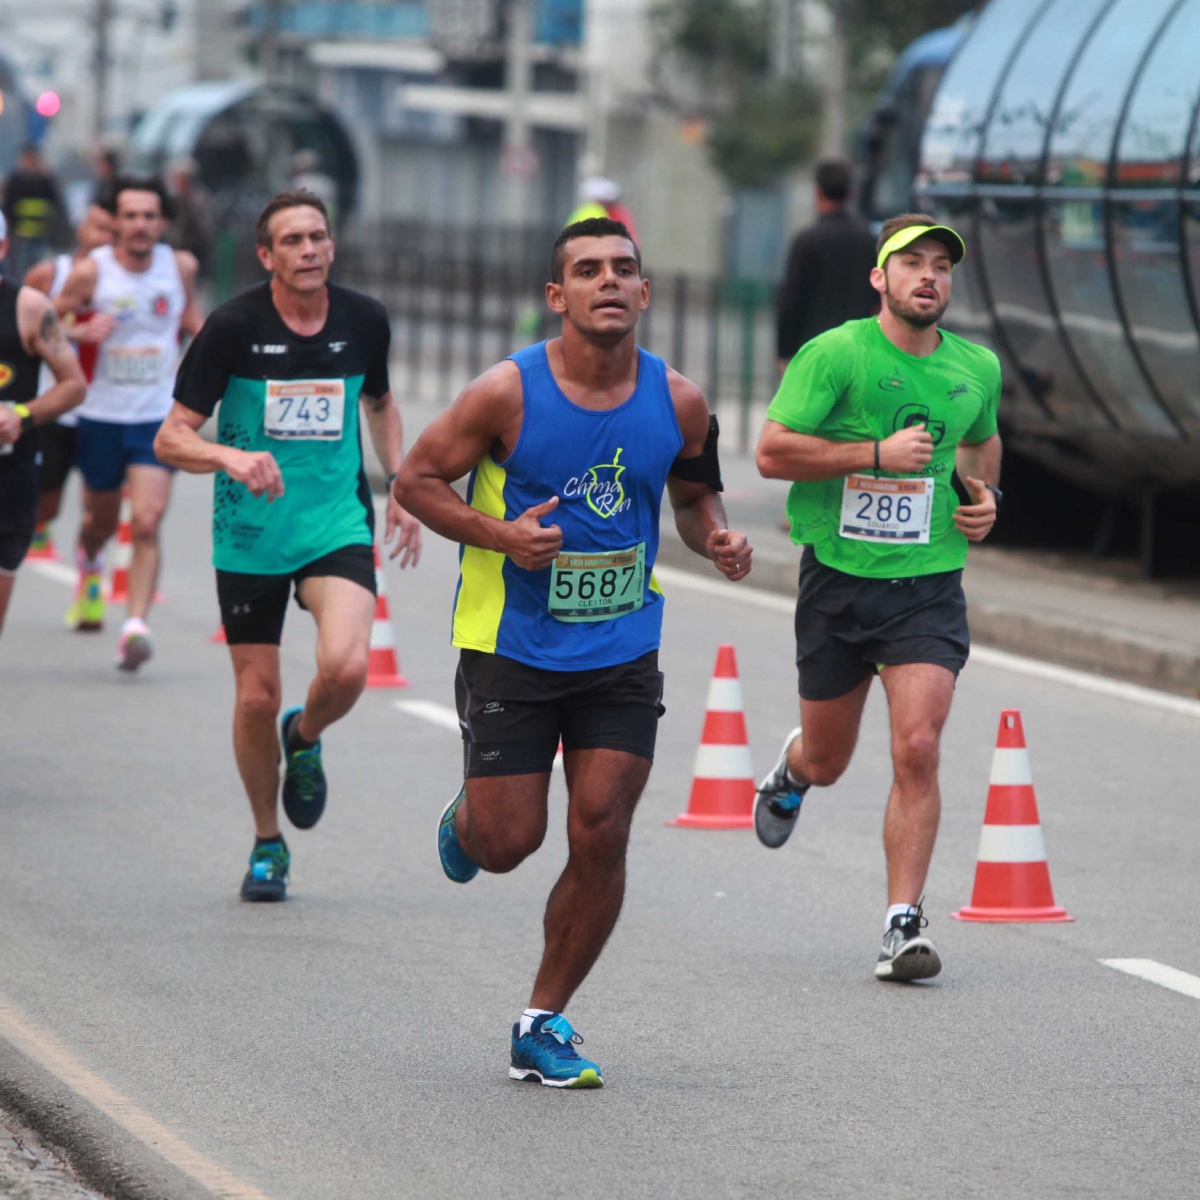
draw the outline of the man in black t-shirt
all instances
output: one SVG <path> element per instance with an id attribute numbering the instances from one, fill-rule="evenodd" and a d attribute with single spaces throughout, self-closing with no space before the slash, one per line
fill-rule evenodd
<path id="1" fill-rule="evenodd" d="M 352 708 L 366 682 L 370 632 L 375 610 L 374 509 L 363 466 L 359 420 L 360 404 L 375 451 L 392 481 L 403 458 L 402 422 L 388 380 L 389 323 L 378 301 L 326 282 L 335 251 L 324 203 L 310 192 L 283 192 L 267 204 L 256 225 L 259 257 L 273 278 L 217 308 L 191 346 L 177 375 L 174 405 L 154 444 L 161 461 L 195 473 L 215 473 L 213 535 L 218 594 L 237 684 L 233 744 L 258 835 L 241 894 L 247 900 L 284 900 L 290 856 L 278 824 L 279 754 L 274 723 L 280 707 L 279 641 L 291 589 L 318 625 L 317 674 L 304 705 L 287 710 L 279 723 L 286 768 L 282 791 L 284 811 L 296 828 L 311 829 L 323 812 L 327 790 L 321 755 L 320 733 Z M 404 551 L 401 567 L 418 562 L 420 526 L 388 495 L 385 542 L 399 533 L 392 557 Z M 197 432 L 220 404 L 217 444 L 206 443 Z"/>

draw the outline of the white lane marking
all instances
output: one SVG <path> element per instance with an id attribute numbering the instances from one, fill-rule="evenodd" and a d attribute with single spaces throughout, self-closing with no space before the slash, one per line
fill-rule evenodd
<path id="1" fill-rule="evenodd" d="M 985 825 L 982 830 L 977 861 L 999 863 L 1031 863 L 1044 862 L 1047 858 L 1041 825 Z"/>
<path id="2" fill-rule="evenodd" d="M 1196 999 L 1200 1000 L 1200 977 L 1179 970 L 1153 960 L 1143 959 L 1108 959 L 1098 961 L 1102 964 L 1127 974 L 1135 976 Z"/>
<path id="3" fill-rule="evenodd" d="M 71 586 L 75 585 L 79 576 L 76 569 L 64 563 L 43 560 L 24 563 L 25 568 L 55 582 Z"/>
<path id="4" fill-rule="evenodd" d="M 989 782 L 994 785 L 1009 786 L 1032 785 L 1033 781 L 1028 751 L 1024 748 L 1004 747 L 994 749 L 990 778 Z"/>
<path id="5" fill-rule="evenodd" d="M 418 699 L 394 700 L 394 707 L 400 711 L 437 726 L 457 733 L 461 732 L 458 716 L 455 710 L 436 702 Z"/>
<path id="6" fill-rule="evenodd" d="M 7 1000 L 0 996 L 0 1034 L 27 1056 L 35 1061 L 159 1156 L 223 1200 L 270 1200 L 266 1193 L 242 1180 L 204 1156 L 97 1075 L 81 1064 L 64 1045 L 51 1035 L 36 1028 Z"/>
<path id="7" fill-rule="evenodd" d="M 394 701 L 394 707 L 400 711 L 440 727 L 461 734 L 461 728 L 457 712 L 449 707 L 433 701 L 414 699 Z M 552 770 L 563 770 L 563 756 L 560 748 L 553 761 Z"/>
<path id="8" fill-rule="evenodd" d="M 982 664 L 1088 691 L 1097 694 L 1200 719 L 1200 701 L 1026 657 L 982 645 L 971 647 L 971 660 Z M 675 587 L 721 598 L 736 604 L 753 606 L 789 615 L 794 614 L 795 600 L 741 584 L 730 584 L 697 576 L 683 570 L 655 565 L 655 573 L 661 581 Z"/>

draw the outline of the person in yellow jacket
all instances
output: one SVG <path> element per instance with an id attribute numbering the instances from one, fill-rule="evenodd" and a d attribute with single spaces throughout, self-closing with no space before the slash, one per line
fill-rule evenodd
<path id="1" fill-rule="evenodd" d="M 628 229 L 635 243 L 640 245 L 635 222 L 631 212 L 620 200 L 621 190 L 618 182 L 599 176 L 589 176 L 582 181 L 579 189 L 580 203 L 567 220 L 566 225 L 570 225 L 586 219 L 606 217 L 618 221 Z"/>

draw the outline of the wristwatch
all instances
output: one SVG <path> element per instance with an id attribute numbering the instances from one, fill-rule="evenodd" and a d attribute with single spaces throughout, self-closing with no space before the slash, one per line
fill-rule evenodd
<path id="1" fill-rule="evenodd" d="M 990 484 L 985 484 L 985 488 L 994 494 L 997 511 L 999 510 L 1003 502 L 1003 491 L 999 488 Z"/>
<path id="2" fill-rule="evenodd" d="M 22 433 L 27 432 L 34 427 L 35 422 L 34 417 L 27 405 L 20 403 L 14 403 L 12 406 L 13 412 L 20 418 Z"/>

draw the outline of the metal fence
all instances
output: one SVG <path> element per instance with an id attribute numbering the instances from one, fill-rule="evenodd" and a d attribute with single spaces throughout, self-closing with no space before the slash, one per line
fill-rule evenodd
<path id="1" fill-rule="evenodd" d="M 518 348 L 556 333 L 556 323 L 544 300 L 549 254 L 557 229 L 442 228 L 400 222 L 358 230 L 339 239 L 335 279 L 379 298 L 389 310 L 393 325 L 393 351 L 403 364 L 404 376 L 393 381 L 397 393 L 448 403 L 465 383 Z M 710 403 L 742 450 L 749 448 L 761 410 L 769 402 L 775 383 L 773 294 L 768 286 L 753 280 L 716 280 L 660 273 L 647 266 L 653 300 L 639 325 L 639 342 L 703 388 Z M 218 302 L 263 276 L 251 241 L 226 234 L 219 239 L 215 256 L 214 289 Z"/>

